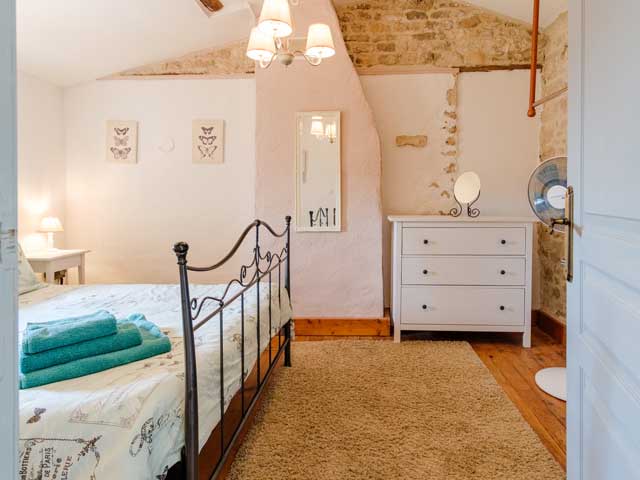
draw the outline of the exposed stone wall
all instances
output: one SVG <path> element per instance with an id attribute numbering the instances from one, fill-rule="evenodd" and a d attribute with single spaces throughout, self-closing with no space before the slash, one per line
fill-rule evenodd
<path id="1" fill-rule="evenodd" d="M 367 67 L 379 65 L 426 65 L 442 67 L 465 67 L 469 68 L 504 67 L 530 63 L 531 27 L 526 24 L 471 5 L 461 1 L 437 0 L 355 0 L 351 2 L 340 2 L 336 7 L 348 51 L 356 67 Z"/>
<path id="2" fill-rule="evenodd" d="M 246 56 L 246 42 L 239 42 L 226 47 L 210 49 L 196 52 L 177 58 L 144 66 L 121 72 L 117 76 L 125 77 L 150 76 L 193 75 L 232 75 L 253 74 L 255 70 L 254 62 Z"/>
<path id="3" fill-rule="evenodd" d="M 547 228 L 539 226 L 538 248 L 540 267 L 540 308 L 549 314 L 566 322 L 566 270 L 560 263 L 565 254 L 565 236 L 560 234 L 550 235 Z M 568 81 L 568 16 L 566 12 L 545 30 L 545 36 L 542 48 L 542 95 L 546 96 L 566 86 Z M 544 105 L 541 111 L 541 125 L 540 144 L 541 160 L 567 154 L 567 97 L 563 96 Z"/>

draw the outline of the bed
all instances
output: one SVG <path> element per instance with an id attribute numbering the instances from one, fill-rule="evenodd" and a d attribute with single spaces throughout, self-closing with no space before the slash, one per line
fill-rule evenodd
<path id="1" fill-rule="evenodd" d="M 66 317 L 104 309 L 123 316 L 136 312 L 142 313 L 170 337 L 172 348 L 169 353 L 83 377 L 20 391 L 20 478 L 25 480 L 46 479 L 113 479 L 215 478 L 221 471 L 276 362 L 283 356 L 286 365 L 290 365 L 291 311 L 289 296 L 289 220 L 288 216 L 286 228 L 280 235 L 263 222 L 256 221 L 247 228 L 229 254 L 220 262 L 209 267 L 193 267 L 187 263 L 188 244 L 180 243 L 175 246 L 181 283 L 177 285 L 117 285 L 51 286 L 20 296 L 20 331 L 29 322 Z M 218 268 L 234 255 L 245 237 L 255 230 L 256 238 L 253 260 L 241 268 L 239 278 L 223 285 L 189 284 L 189 275 Z M 286 244 L 279 253 L 263 252 L 260 247 L 260 231 L 265 229 L 276 238 L 286 237 Z"/>

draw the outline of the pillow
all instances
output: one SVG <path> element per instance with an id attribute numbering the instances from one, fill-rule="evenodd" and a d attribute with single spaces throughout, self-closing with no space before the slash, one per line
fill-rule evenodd
<path id="1" fill-rule="evenodd" d="M 19 278 L 19 295 L 39 289 L 45 286 L 38 279 L 31 266 L 26 258 L 20 245 L 18 243 L 18 249 L 19 257 L 18 255 Z"/>

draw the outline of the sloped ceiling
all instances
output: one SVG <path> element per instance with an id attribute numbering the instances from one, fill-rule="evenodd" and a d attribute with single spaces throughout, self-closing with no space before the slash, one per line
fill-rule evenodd
<path id="1" fill-rule="evenodd" d="M 70 86 L 143 65 L 176 57 L 195 51 L 229 44 L 246 38 L 255 22 L 255 12 L 259 12 L 261 0 L 223 0 L 224 8 L 219 12 L 210 16 L 205 15 L 196 0 L 65 0 L 61 1 L 41 0 L 17 0 L 18 67 L 22 71 L 61 86 Z M 531 22 L 533 0 L 467 0 L 471 3 L 526 22 Z M 541 27 L 546 26 L 567 8 L 567 0 L 542 0 Z M 356 0 L 334 0 L 334 3 L 348 3 Z M 304 8 L 304 0 L 300 0 L 298 8 Z"/>
<path id="2" fill-rule="evenodd" d="M 222 45 L 246 38 L 256 18 L 247 0 L 224 0 L 225 8 L 212 16 L 206 16 L 195 0 L 17 0 L 17 31 L 18 69 L 61 86 L 69 86 L 102 77 L 115 72 L 218 45 Z"/>

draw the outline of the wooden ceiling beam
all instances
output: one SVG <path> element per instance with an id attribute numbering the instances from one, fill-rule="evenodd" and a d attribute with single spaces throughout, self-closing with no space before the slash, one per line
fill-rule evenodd
<path id="1" fill-rule="evenodd" d="M 219 0 L 197 0 L 207 12 L 214 13 L 224 8 L 224 4 Z"/>

